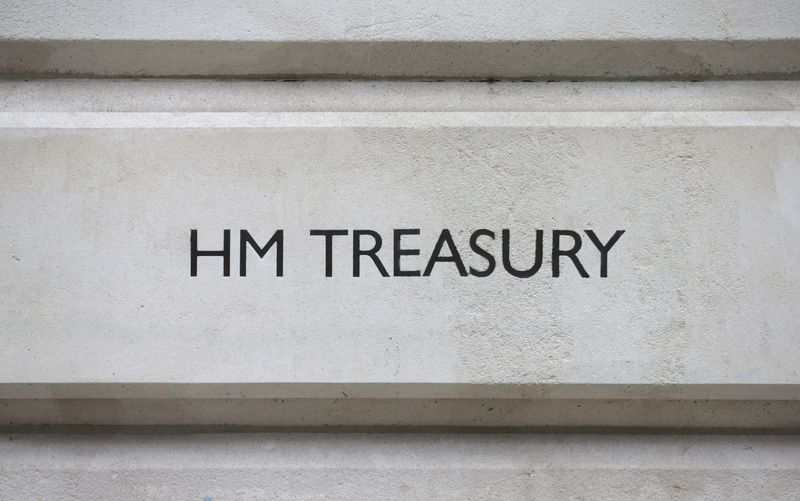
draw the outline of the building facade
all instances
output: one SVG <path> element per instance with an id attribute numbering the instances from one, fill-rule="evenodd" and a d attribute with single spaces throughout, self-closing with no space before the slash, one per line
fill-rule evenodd
<path id="1" fill-rule="evenodd" d="M 798 499 L 800 484 L 800 7 L 795 1 L 635 2 L 432 2 L 200 1 L 187 6 L 160 0 L 56 3 L 6 0 L 0 19 L 0 335 L 0 496 L 4 499 Z"/>

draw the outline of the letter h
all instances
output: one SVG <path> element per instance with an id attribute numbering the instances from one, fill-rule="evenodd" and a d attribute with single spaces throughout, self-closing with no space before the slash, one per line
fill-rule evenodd
<path id="1" fill-rule="evenodd" d="M 197 245 L 197 229 L 191 229 L 191 263 L 190 276 L 194 277 L 197 276 L 197 258 L 200 256 L 219 256 L 223 257 L 223 276 L 230 276 L 230 230 L 226 229 L 223 231 L 224 239 L 223 249 L 218 251 L 210 250 L 198 250 Z"/>

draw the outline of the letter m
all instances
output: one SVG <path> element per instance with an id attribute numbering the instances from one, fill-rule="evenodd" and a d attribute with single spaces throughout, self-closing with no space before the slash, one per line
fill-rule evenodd
<path id="1" fill-rule="evenodd" d="M 265 245 L 261 248 L 258 244 L 247 230 L 242 229 L 240 232 L 240 258 L 239 262 L 240 276 L 246 276 L 246 268 L 247 252 L 248 246 L 255 250 L 259 257 L 262 258 L 269 252 L 273 245 L 277 245 L 276 256 L 276 274 L 279 278 L 283 276 L 283 230 L 277 230 Z"/>

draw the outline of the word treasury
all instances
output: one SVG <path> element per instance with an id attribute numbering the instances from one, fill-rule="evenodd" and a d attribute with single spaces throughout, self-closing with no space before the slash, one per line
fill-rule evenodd
<path id="1" fill-rule="evenodd" d="M 420 228 L 392 229 L 391 244 L 384 246 L 384 237 L 377 231 L 366 229 L 311 229 L 307 237 L 309 245 L 319 245 L 324 259 L 318 269 L 326 277 L 337 275 L 360 277 L 368 268 L 384 277 L 427 277 L 434 273 L 456 273 L 461 276 L 488 277 L 494 272 L 506 273 L 519 278 L 528 278 L 538 274 L 559 277 L 569 266 L 582 277 L 598 276 L 605 279 L 608 275 L 609 253 L 625 231 L 617 229 L 609 238 L 601 238 L 593 230 L 575 231 L 569 230 L 535 231 L 535 242 L 514 245 L 510 229 L 503 229 L 498 233 L 488 229 L 477 229 L 469 235 L 468 247 L 458 248 L 450 230 L 443 228 L 429 251 L 414 243 L 421 233 Z M 242 229 L 239 233 L 238 258 L 238 276 L 247 276 L 247 257 L 274 258 L 274 273 L 278 278 L 284 275 L 284 230 L 278 230 L 259 241 L 248 230 Z M 223 276 L 231 276 L 231 229 L 223 230 L 221 248 L 198 248 L 198 230 L 192 229 L 190 235 L 190 277 L 198 276 L 198 259 L 204 258 L 203 267 L 211 267 L 210 258 L 221 259 Z M 591 253 L 599 253 L 599 269 L 589 271 L 580 258 Z M 348 248 L 344 258 L 336 249 L 344 246 Z M 492 251 L 498 239 L 500 244 L 500 252 Z M 417 259 L 419 266 L 412 266 L 411 259 Z M 542 265 L 548 259 L 549 266 Z"/>

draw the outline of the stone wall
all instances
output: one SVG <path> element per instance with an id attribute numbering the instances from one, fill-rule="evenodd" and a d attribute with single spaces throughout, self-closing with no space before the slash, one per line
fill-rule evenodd
<path id="1" fill-rule="evenodd" d="M 0 340 L 0 492 L 3 498 L 147 499 L 350 498 L 779 498 L 792 499 L 800 489 L 800 322 L 800 85 L 800 9 L 795 1 L 710 3 L 524 2 L 495 5 L 458 2 L 199 2 L 190 11 L 168 2 L 75 2 L 56 10 L 49 2 L 8 2 L 0 22 Z"/>

